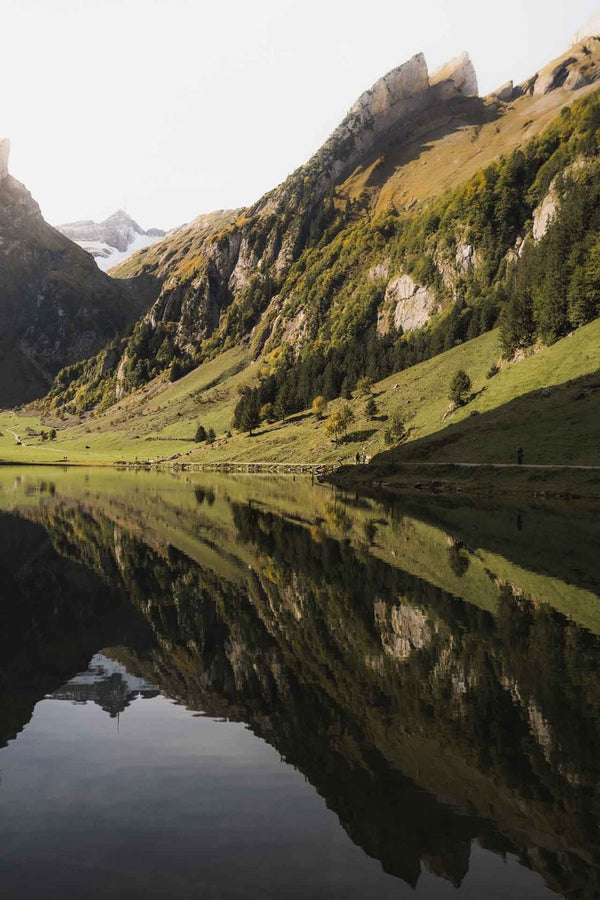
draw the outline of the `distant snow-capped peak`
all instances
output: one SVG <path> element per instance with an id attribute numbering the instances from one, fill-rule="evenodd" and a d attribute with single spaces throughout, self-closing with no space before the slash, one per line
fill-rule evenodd
<path id="1" fill-rule="evenodd" d="M 92 255 L 100 269 L 106 271 L 126 259 L 137 251 L 154 243 L 164 237 L 165 232 L 155 227 L 146 231 L 123 210 L 119 209 L 102 222 L 96 223 L 91 220 L 83 220 L 58 226 L 58 230 Z"/>

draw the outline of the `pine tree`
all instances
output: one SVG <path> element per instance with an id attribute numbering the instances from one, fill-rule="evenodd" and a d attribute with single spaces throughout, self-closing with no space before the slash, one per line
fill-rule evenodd
<path id="1" fill-rule="evenodd" d="M 450 400 L 459 405 L 463 405 L 467 402 L 468 394 L 471 389 L 471 380 L 467 373 L 463 370 L 458 370 L 453 377 L 450 383 L 449 396 Z"/>
<path id="2" fill-rule="evenodd" d="M 378 413 L 378 407 L 375 399 L 371 396 L 367 401 L 365 405 L 365 413 L 370 420 L 376 417 Z"/>

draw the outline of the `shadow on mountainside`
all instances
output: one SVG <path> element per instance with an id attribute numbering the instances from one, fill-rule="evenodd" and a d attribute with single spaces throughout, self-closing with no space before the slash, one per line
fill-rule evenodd
<path id="1" fill-rule="evenodd" d="M 380 146 L 366 159 L 362 162 L 357 171 L 365 172 L 372 168 L 365 184 L 365 188 L 379 190 L 383 187 L 399 168 L 429 152 L 433 143 L 440 141 L 447 136 L 470 126 L 481 126 L 497 120 L 502 115 L 500 107 L 484 103 L 484 99 L 477 97 L 458 97 L 440 102 L 411 116 L 399 132 L 388 134 Z"/>
<path id="2" fill-rule="evenodd" d="M 520 443 L 525 451 L 524 463 L 534 465 L 600 465 L 600 446 L 598 440 L 598 423 L 600 419 L 600 372 L 561 384 L 528 393 L 492 410 L 481 412 L 474 408 L 467 417 L 432 434 L 376 455 L 371 464 L 393 468 L 396 463 L 421 462 L 508 464 L 516 462 L 515 448 Z"/>

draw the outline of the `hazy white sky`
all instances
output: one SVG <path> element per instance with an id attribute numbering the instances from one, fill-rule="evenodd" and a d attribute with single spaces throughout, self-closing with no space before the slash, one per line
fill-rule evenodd
<path id="1" fill-rule="evenodd" d="M 422 50 L 432 71 L 448 59 L 468 49 L 477 70 L 482 94 L 512 78 L 519 82 L 567 48 L 574 33 L 600 5 L 599 0 L 505 0 L 501 3 L 467 0 L 220 0 L 0 0 L 1 51 L 0 56 L 0 135 L 12 138 L 11 172 L 31 190 L 47 220 L 55 225 L 80 218 L 101 219 L 122 205 L 144 226 L 172 227 L 214 209 L 246 205 L 280 182 L 318 148 L 362 91 L 389 70 Z"/>

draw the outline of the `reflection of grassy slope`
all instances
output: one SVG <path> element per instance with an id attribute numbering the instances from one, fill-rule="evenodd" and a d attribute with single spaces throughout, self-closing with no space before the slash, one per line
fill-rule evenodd
<path id="1" fill-rule="evenodd" d="M 7 461 L 52 461 L 62 457 L 83 462 L 165 458 L 183 453 L 185 463 L 230 460 L 311 462 L 353 458 L 358 449 L 371 455 L 384 450 L 385 417 L 399 410 L 410 430 L 409 440 L 398 452 L 398 459 L 510 462 L 517 441 L 525 445 L 528 462 L 558 463 L 600 463 L 596 432 L 600 391 L 575 400 L 596 378 L 592 375 L 600 369 L 600 319 L 550 347 L 514 365 L 505 366 L 490 381 L 485 374 L 499 358 L 498 333 L 494 331 L 389 378 L 374 387 L 380 416 L 370 421 L 364 414 L 365 401 L 354 397 L 352 404 L 356 419 L 346 443 L 336 446 L 325 438 L 324 423 L 302 413 L 274 426 L 262 426 L 254 437 L 235 433 L 229 440 L 223 436 L 230 424 L 240 385 L 256 382 L 258 364 L 250 364 L 245 349 L 237 348 L 208 363 L 172 385 L 156 381 L 99 416 L 60 432 L 58 441 L 42 445 L 38 439 L 25 440 L 31 446 L 17 447 L 7 427 L 23 435 L 26 424 L 35 425 L 36 419 L 22 419 L 14 414 L 0 414 L 0 455 Z M 450 378 L 461 367 L 471 375 L 475 399 L 444 421 Z M 216 430 L 219 440 L 212 448 L 192 441 L 198 421 Z M 588 376 L 588 380 L 570 386 L 566 383 Z M 336 401 L 328 406 L 331 413 L 342 401 Z M 533 392 L 550 389 L 549 395 Z"/>
<path id="2" fill-rule="evenodd" d="M 249 548 L 239 541 L 232 515 L 231 502 L 275 513 L 310 529 L 315 536 L 322 534 L 349 540 L 360 553 L 374 556 L 482 609 L 496 611 L 500 583 L 507 583 L 539 603 L 548 603 L 592 631 L 600 634 L 600 611 L 597 567 L 593 554 L 598 518 L 579 509 L 522 508 L 523 532 L 517 532 L 515 522 L 519 510 L 498 505 L 493 511 L 477 509 L 467 504 L 449 506 L 443 498 L 436 504 L 400 506 L 388 510 L 372 502 L 334 494 L 328 486 L 311 485 L 310 479 L 234 477 L 200 474 L 174 476 L 160 473 L 117 473 L 107 470 L 33 470 L 0 468 L 0 507 L 5 510 L 34 508 L 42 501 L 51 510 L 52 503 L 65 498 L 82 503 L 92 514 L 96 511 L 158 550 L 172 544 L 196 562 L 230 580 L 244 579 L 255 560 Z M 456 554 L 468 561 L 464 571 L 456 568 Z M 48 490 L 53 485 L 55 501 Z"/>

